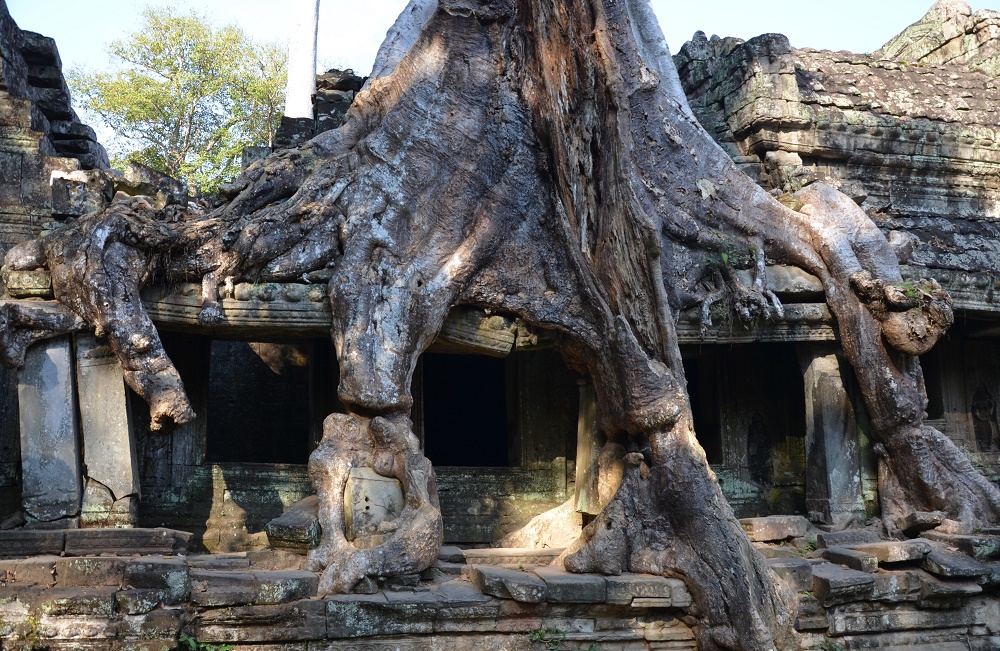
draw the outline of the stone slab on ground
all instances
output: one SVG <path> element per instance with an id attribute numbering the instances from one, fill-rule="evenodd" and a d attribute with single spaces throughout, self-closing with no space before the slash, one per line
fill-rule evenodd
<path id="1" fill-rule="evenodd" d="M 904 569 L 902 570 L 881 570 L 875 574 L 875 585 L 873 599 L 884 602 L 892 603 L 905 602 L 914 602 L 919 600 L 923 583 L 923 577 L 926 576 L 922 571 L 913 569 Z"/>
<path id="2" fill-rule="evenodd" d="M 839 564 L 854 570 L 871 573 L 875 572 L 878 568 L 879 564 L 879 558 L 870 553 L 852 548 L 835 546 L 822 549 L 822 557 L 832 563 Z"/>
<path id="3" fill-rule="evenodd" d="M 438 560 L 442 562 L 449 563 L 463 564 L 466 563 L 466 556 L 463 550 L 456 546 L 443 545 L 439 550 L 438 555 Z"/>
<path id="4" fill-rule="evenodd" d="M 469 575 L 471 582 L 485 594 L 495 597 L 529 603 L 540 603 L 546 601 L 547 591 L 547 583 L 534 574 L 528 572 L 492 566 L 469 565 Z"/>
<path id="5" fill-rule="evenodd" d="M 607 599 L 607 583 L 604 576 L 595 574 L 580 574 L 568 572 L 563 567 L 551 566 L 534 568 L 533 572 L 544 581 L 547 589 L 546 600 L 552 603 L 604 603 Z"/>
<path id="6" fill-rule="evenodd" d="M 1000 557 L 1000 536 L 980 535 L 969 535 L 947 534 L 933 529 L 919 534 L 922 538 L 946 544 L 956 548 L 960 551 L 978 560 L 990 560 Z"/>
<path id="7" fill-rule="evenodd" d="M 908 540 L 904 541 L 884 541 L 851 545 L 848 548 L 858 552 L 869 554 L 876 557 L 879 563 L 891 563 L 920 561 L 931 551 L 931 547 L 927 542 L 919 540 Z"/>
<path id="8" fill-rule="evenodd" d="M 826 606 L 854 601 L 862 601 L 872 598 L 875 585 L 875 580 L 872 574 L 844 568 L 840 566 L 831 564 L 813 565 L 813 591 L 816 597 Z"/>
<path id="9" fill-rule="evenodd" d="M 766 516 L 768 517 L 748 518 L 741 519 L 740 523 L 750 540 L 756 542 L 775 542 L 805 536 L 809 529 L 809 521 L 801 516 Z"/>
<path id="10" fill-rule="evenodd" d="M 869 529 L 858 529 L 856 530 L 848 530 L 836 532 L 826 532 L 817 534 L 817 547 L 822 548 L 877 542 L 881 539 L 877 532 Z"/>

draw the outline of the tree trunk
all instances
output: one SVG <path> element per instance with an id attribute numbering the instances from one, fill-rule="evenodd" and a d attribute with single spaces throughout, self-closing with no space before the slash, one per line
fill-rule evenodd
<path id="1" fill-rule="evenodd" d="M 535 326 L 557 330 L 564 359 L 593 380 L 602 430 L 629 451 L 625 480 L 606 510 L 588 529 L 566 564 L 572 571 L 645 571 L 682 577 L 695 597 L 701 649 L 796 649 L 791 618 L 764 563 L 740 529 L 694 436 L 674 323 L 676 311 L 725 298 L 740 317 L 751 321 L 781 309 L 763 287 L 765 260 L 797 265 L 821 277 L 849 358 L 857 370 L 882 450 L 892 512 L 929 506 L 981 523 L 997 521 L 998 492 L 974 471 L 950 442 L 920 424 L 925 400 L 915 355 L 930 347 L 951 322 L 950 301 L 930 283 L 914 297 L 906 295 L 892 250 L 865 214 L 845 196 L 818 184 L 800 192 L 798 212 L 782 206 L 738 171 L 693 118 L 681 93 L 665 43 L 645 0 L 441 0 L 413 0 L 375 66 L 385 72 L 359 93 L 343 127 L 257 163 L 225 191 L 228 203 L 205 215 L 172 207 L 156 212 L 140 199 L 112 205 L 8 256 L 9 268 L 50 267 L 57 298 L 105 337 L 122 360 L 129 384 L 150 403 L 155 426 L 186 422 L 193 417 L 178 378 L 138 297 L 139 286 L 154 280 L 204 279 L 204 322 L 218 321 L 217 285 L 222 279 L 282 280 L 331 266 L 332 335 L 340 364 L 339 396 L 352 415 L 328 422 L 328 437 L 309 464 L 324 508 L 324 544 L 311 559 L 317 569 L 325 565 L 324 591 L 345 591 L 366 576 L 416 571 L 434 559 L 423 552 L 440 542 L 440 513 L 409 428 L 410 380 L 419 355 L 431 344 L 451 307 L 466 303 L 516 315 Z M 400 479 L 414 497 L 386 545 L 362 554 L 343 539 L 337 494 L 348 468 L 366 463 Z M 751 268 L 755 281 L 742 287 L 734 270 Z M 949 482 L 950 492 L 931 495 L 938 480 Z"/>

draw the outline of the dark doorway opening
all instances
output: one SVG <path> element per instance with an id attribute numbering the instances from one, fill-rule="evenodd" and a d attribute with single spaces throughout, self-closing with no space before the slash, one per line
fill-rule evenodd
<path id="1" fill-rule="evenodd" d="M 717 377 L 718 357 L 715 352 L 698 351 L 682 358 L 697 439 L 703 448 L 710 464 L 719 464 L 723 461 L 721 433 L 718 409 L 718 382 Z"/>
<path id="2" fill-rule="evenodd" d="M 483 356 L 427 353 L 422 358 L 423 426 L 425 455 L 437 466 L 505 467 L 509 465 L 506 376 L 504 360 Z"/>

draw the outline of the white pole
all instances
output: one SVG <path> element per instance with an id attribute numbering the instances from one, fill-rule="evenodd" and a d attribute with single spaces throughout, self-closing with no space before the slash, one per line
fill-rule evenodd
<path id="1" fill-rule="evenodd" d="M 318 18 L 320 0 L 292 0 L 290 9 L 293 13 L 293 23 L 289 38 L 286 97 L 284 116 L 291 118 L 314 118 L 312 98 L 316 90 L 316 61 Z"/>

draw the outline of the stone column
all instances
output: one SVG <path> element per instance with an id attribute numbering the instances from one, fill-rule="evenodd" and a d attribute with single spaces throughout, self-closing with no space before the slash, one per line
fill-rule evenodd
<path id="1" fill-rule="evenodd" d="M 863 522 L 866 516 L 864 506 L 858 428 L 853 402 L 845 386 L 842 370 L 850 369 L 837 353 L 835 347 L 826 344 L 801 346 L 798 351 L 804 378 L 806 424 L 806 507 L 811 521 L 845 527 L 853 521 Z"/>
<path id="2" fill-rule="evenodd" d="M 292 22 L 288 50 L 286 97 L 284 112 L 275 142 L 278 146 L 295 146 L 312 137 L 315 128 L 314 120 L 313 96 L 316 91 L 316 51 L 319 7 L 319 0 L 291 0 L 288 9 L 292 14 Z"/>
<path id="3" fill-rule="evenodd" d="M 22 500 L 25 516 L 31 525 L 76 527 L 81 503 L 81 469 L 71 346 L 69 336 L 40 341 L 29 348 L 18 376 L 18 392 L 20 427 L 22 475 Z"/>
<path id="4" fill-rule="evenodd" d="M 594 515 L 600 514 L 602 508 L 599 492 L 599 457 L 602 445 L 601 436 L 597 426 L 597 407 L 594 386 L 588 381 L 579 381 L 579 403 L 575 476 L 575 510 L 579 512 Z"/>
<path id="5" fill-rule="evenodd" d="M 140 487 L 134 430 L 127 392 L 119 362 L 107 345 L 101 344 L 91 335 L 79 335 L 76 340 L 77 382 L 86 473 L 80 524 L 85 527 L 127 527 L 137 525 Z"/>

